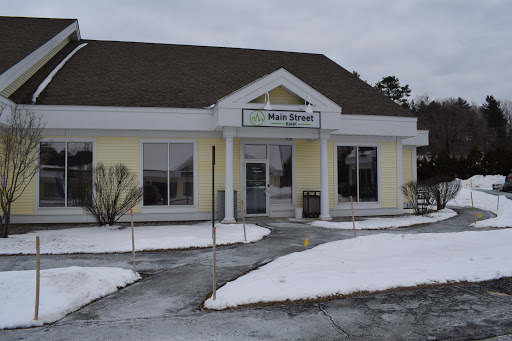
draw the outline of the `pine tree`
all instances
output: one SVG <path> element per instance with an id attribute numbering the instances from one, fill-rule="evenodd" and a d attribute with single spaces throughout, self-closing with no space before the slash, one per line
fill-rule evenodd
<path id="1" fill-rule="evenodd" d="M 409 103 L 407 99 L 410 96 L 411 90 L 407 84 L 405 86 L 401 86 L 398 78 L 394 76 L 387 76 L 380 81 L 375 84 L 375 88 L 391 99 L 396 103 L 401 105 L 405 108 L 409 109 Z"/>
<path id="2" fill-rule="evenodd" d="M 496 142 L 499 143 L 501 138 L 506 137 L 507 129 L 507 121 L 502 108 L 499 101 L 495 99 L 492 95 L 486 96 L 486 102 L 480 108 L 481 111 L 488 123 L 489 128 L 492 130 L 496 138 Z"/>

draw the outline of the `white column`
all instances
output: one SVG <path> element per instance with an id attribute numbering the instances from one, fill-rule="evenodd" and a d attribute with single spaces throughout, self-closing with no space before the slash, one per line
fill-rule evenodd
<path id="1" fill-rule="evenodd" d="M 325 134 L 321 132 L 320 135 L 320 181 L 321 185 L 320 210 L 320 220 L 333 220 L 330 216 L 329 209 L 329 196 L 328 173 L 328 164 L 327 141 L 329 133 Z"/>
<path id="2" fill-rule="evenodd" d="M 225 215 L 222 223 L 233 223 L 237 221 L 234 218 L 234 204 L 233 175 L 233 138 L 236 133 L 236 129 L 230 129 L 229 130 L 227 126 L 224 131 L 224 134 L 226 146 L 225 171 Z"/>
<path id="3" fill-rule="evenodd" d="M 403 194 L 401 190 L 401 187 L 403 183 L 403 156 L 402 158 L 403 150 L 402 138 L 397 136 L 397 144 L 396 142 L 397 150 L 397 199 L 398 213 L 401 214 L 403 213 Z"/>

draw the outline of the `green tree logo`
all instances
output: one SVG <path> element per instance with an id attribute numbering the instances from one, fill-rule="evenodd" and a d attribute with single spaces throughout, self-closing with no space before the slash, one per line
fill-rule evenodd
<path id="1" fill-rule="evenodd" d="M 257 110 L 254 111 L 250 113 L 249 119 L 252 125 L 257 126 L 261 126 L 265 121 L 265 116 L 261 111 Z"/>

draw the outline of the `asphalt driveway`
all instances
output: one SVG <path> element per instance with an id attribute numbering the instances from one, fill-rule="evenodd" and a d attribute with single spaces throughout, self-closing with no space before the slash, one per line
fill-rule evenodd
<path id="1" fill-rule="evenodd" d="M 336 340 L 341 339 L 368 340 L 477 340 L 512 333 L 512 297 L 492 293 L 512 294 L 512 278 L 506 278 L 489 282 L 444 286 L 349 298 L 321 303 L 296 304 L 215 312 L 200 310 L 201 302 L 211 294 L 211 249 L 197 250 L 157 252 L 141 252 L 137 254 L 137 271 L 147 276 L 142 280 L 115 293 L 88 305 L 51 325 L 38 328 L 0 331 L 0 340 L 237 340 L 244 339 L 267 340 Z M 311 247 L 330 241 L 354 237 L 352 231 L 315 228 L 305 224 L 273 219 L 260 222 L 272 230 L 272 235 L 257 243 L 219 247 L 217 251 L 217 277 L 219 286 L 275 258 L 304 249 L 303 242 L 307 236 Z M 131 269 L 131 254 L 118 254 L 42 256 L 41 268 L 73 266 L 113 266 Z M 358 231 L 358 236 L 379 233 L 459 232 L 476 229 L 466 227 L 473 221 L 472 209 L 458 209 L 458 216 L 443 222 L 421 226 L 380 231 Z M 34 256 L 2 256 L 0 260 L 0 271 L 34 269 Z M 478 211 L 486 218 L 492 217 L 491 213 Z"/>

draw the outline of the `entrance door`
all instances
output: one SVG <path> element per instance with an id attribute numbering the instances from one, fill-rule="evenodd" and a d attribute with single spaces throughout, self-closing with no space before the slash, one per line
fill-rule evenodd
<path id="1" fill-rule="evenodd" d="M 267 215 L 268 200 L 267 191 L 267 163 L 263 162 L 246 162 L 245 166 L 246 196 L 246 211 L 247 215 Z"/>

